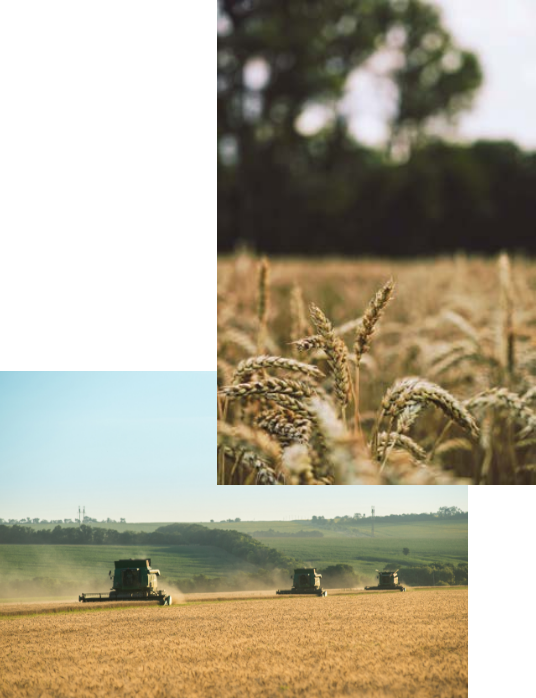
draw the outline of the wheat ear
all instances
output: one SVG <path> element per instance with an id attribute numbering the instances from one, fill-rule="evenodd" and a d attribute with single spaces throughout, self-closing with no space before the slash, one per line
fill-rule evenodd
<path id="1" fill-rule="evenodd" d="M 267 378 L 262 380 L 223 387 L 219 392 L 226 397 L 233 400 L 247 398 L 258 395 L 265 395 L 275 393 L 282 393 L 297 398 L 309 397 L 314 393 L 314 389 L 308 384 L 301 381 L 273 378 Z"/>
<path id="2" fill-rule="evenodd" d="M 380 420 L 386 415 L 395 418 L 408 406 L 415 403 L 433 404 L 444 412 L 447 417 L 469 432 L 474 438 L 478 438 L 479 430 L 475 421 L 465 406 L 446 390 L 435 384 L 419 378 L 409 378 L 397 382 L 386 394 L 382 402 L 382 410 L 380 416 Z"/>
<path id="3" fill-rule="evenodd" d="M 309 377 L 316 379 L 320 379 L 325 376 L 320 369 L 314 365 L 303 363 L 293 359 L 275 356 L 261 355 L 263 356 L 252 357 L 240 362 L 236 369 L 232 382 L 242 382 L 244 378 L 264 369 L 280 369 L 288 371 L 297 372 Z"/>
<path id="4" fill-rule="evenodd" d="M 311 303 L 310 310 L 311 318 L 319 335 L 324 339 L 323 348 L 327 356 L 328 363 L 335 382 L 335 391 L 343 413 L 347 404 L 350 391 L 350 383 L 348 367 L 348 354 L 346 346 L 342 340 L 335 335 L 332 324 L 320 309 L 315 305 Z"/>

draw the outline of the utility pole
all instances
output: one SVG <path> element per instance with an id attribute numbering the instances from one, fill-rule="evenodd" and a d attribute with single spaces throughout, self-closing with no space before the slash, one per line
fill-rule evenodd
<path id="1" fill-rule="evenodd" d="M 371 534 L 373 538 L 374 536 L 374 524 L 375 510 L 375 506 L 372 506 L 371 511 Z"/>

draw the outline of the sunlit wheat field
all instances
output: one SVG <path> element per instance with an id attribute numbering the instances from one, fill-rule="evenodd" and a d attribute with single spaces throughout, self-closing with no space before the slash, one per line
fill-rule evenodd
<path id="1" fill-rule="evenodd" d="M 259 260 L 246 253 L 218 261 L 218 484 L 285 485 L 384 484 L 535 484 L 536 467 L 536 322 L 536 265 L 525 258 L 480 259 L 463 256 L 425 261 Z"/>
<path id="2" fill-rule="evenodd" d="M 0 680 L 0 694 L 8 698 L 39 695 L 80 696 L 132 695 L 213 697 L 358 695 L 372 698 L 383 696 L 433 696 L 458 697 L 467 696 L 467 589 L 425 589 L 396 592 L 301 598 L 294 597 L 191 604 L 170 607 L 128 608 L 30 616 L 0 616 L 0 651 L 4 660 Z"/>

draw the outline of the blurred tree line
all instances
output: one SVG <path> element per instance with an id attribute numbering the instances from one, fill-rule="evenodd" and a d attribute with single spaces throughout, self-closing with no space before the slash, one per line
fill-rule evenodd
<path id="1" fill-rule="evenodd" d="M 453 130 L 458 115 L 470 106 L 483 78 L 477 56 L 459 45 L 444 26 L 438 8 L 420 0 L 218 0 L 218 177 L 219 251 L 228 252 L 241 243 L 271 254 L 364 254 L 413 255 L 459 250 L 494 252 L 505 247 L 534 252 L 532 193 L 536 184 L 536 154 L 524 152 L 510 142 L 481 141 L 462 145 L 442 139 Z M 357 142 L 350 133 L 350 113 L 344 102 L 350 78 L 362 71 L 382 74 L 389 101 L 385 147 L 371 148 Z M 322 124 L 314 132 L 304 126 L 312 113 L 323 115 Z"/>

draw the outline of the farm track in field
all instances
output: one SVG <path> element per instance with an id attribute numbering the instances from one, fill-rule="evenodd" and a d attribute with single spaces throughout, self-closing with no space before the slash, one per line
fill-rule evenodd
<path id="1" fill-rule="evenodd" d="M 142 695 L 161 696 L 314 696 L 336 695 L 385 696 L 467 696 L 467 591 L 463 589 L 433 589 L 396 593 L 277 599 L 218 604 L 198 603 L 172 607 L 130 608 L 120 612 L 61 614 L 14 617 L 6 620 L 0 639 L 4 668 L 0 680 L 0 694 L 8 698 L 39 695 L 69 696 Z"/>

